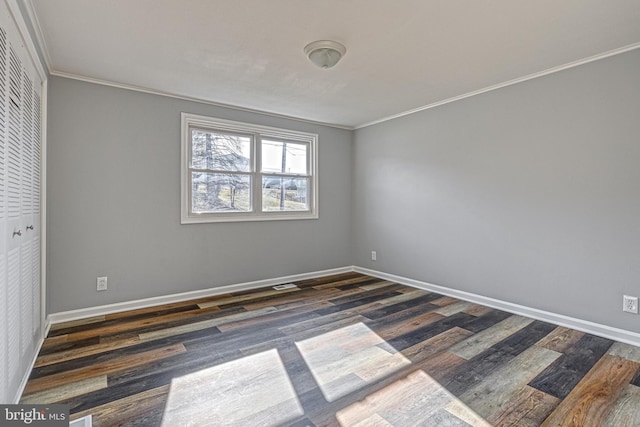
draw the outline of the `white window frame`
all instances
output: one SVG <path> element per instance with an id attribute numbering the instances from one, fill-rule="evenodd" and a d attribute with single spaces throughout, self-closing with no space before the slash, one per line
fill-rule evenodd
<path id="1" fill-rule="evenodd" d="M 287 220 L 318 219 L 318 180 L 317 155 L 318 135 L 309 133 L 203 116 L 182 112 L 181 117 L 181 224 L 224 222 Z M 251 172 L 246 174 L 251 176 L 252 211 L 192 213 L 191 156 L 192 143 L 191 134 L 191 128 L 203 130 L 208 130 L 241 134 L 252 136 L 252 163 Z M 261 138 L 308 144 L 308 175 L 299 175 L 309 179 L 307 199 L 309 204 L 309 209 L 304 211 L 262 211 L 262 177 L 280 174 L 261 171 Z"/>

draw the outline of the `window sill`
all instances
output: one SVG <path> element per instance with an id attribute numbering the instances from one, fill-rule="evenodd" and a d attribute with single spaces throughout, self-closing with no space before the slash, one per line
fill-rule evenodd
<path id="1" fill-rule="evenodd" d="M 310 213 L 308 212 L 300 212 L 284 213 L 278 212 L 273 214 L 266 213 L 264 214 L 249 214 L 245 215 L 239 214 L 198 214 L 187 216 L 183 216 L 181 219 L 181 224 L 223 223 L 228 222 L 242 222 L 265 221 L 309 220 L 315 220 L 320 218 L 317 212 Z"/>

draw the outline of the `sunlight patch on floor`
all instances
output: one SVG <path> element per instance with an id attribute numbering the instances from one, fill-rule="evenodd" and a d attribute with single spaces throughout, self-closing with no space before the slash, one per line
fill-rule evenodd
<path id="1" fill-rule="evenodd" d="M 418 370 L 357 402 L 337 412 L 336 417 L 342 426 L 404 426 L 427 425 L 468 425 L 476 427 L 491 427 L 488 423 L 456 398 L 436 381 L 423 371 Z"/>
<path id="2" fill-rule="evenodd" d="M 172 381 L 163 419 L 162 426 L 243 425 L 279 425 L 303 415 L 303 411 L 277 350 L 273 349 L 180 377 L 176 378 Z"/>
<path id="3" fill-rule="evenodd" d="M 363 323 L 357 323 L 294 343 L 326 400 L 332 402 L 347 397 L 344 406 L 335 413 L 336 420 L 343 426 L 392 426 L 399 427 L 421 425 L 460 425 L 478 427 L 490 427 L 488 423 L 424 371 L 407 369 L 413 363 Z M 282 425 L 306 416 L 277 349 L 271 349 L 177 378 L 172 381 L 161 426 L 191 426 L 214 425 L 237 426 L 271 426 Z M 367 388 L 381 380 L 386 380 L 388 385 L 355 401 L 346 396 Z M 399 371 L 407 373 L 390 384 L 392 375 L 398 377 Z"/>
<path id="4" fill-rule="evenodd" d="M 327 401 L 334 401 L 366 387 L 411 365 L 411 361 L 405 357 L 374 332 L 361 322 L 296 343 L 298 348 Z M 476 427 L 491 427 L 488 423 L 430 376 L 422 370 L 415 370 L 403 378 L 338 411 L 336 417 L 341 426 L 393 426 L 438 425 L 468 425 Z"/>
<path id="5" fill-rule="evenodd" d="M 295 343 L 312 373 L 325 398 L 329 401 L 333 401 L 361 388 L 402 368 L 411 364 L 409 360 L 390 346 L 374 332 L 362 323 L 352 325 Z"/>

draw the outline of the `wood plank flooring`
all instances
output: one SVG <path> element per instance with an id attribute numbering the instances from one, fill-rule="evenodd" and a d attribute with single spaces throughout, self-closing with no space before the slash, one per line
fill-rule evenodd
<path id="1" fill-rule="evenodd" d="M 295 282 L 298 287 L 281 291 L 266 289 L 224 295 L 103 316 L 53 326 L 43 346 L 22 397 L 23 403 L 69 403 L 73 420 L 92 413 L 95 426 L 519 426 L 640 426 L 640 348 L 437 294 L 354 273 L 344 274 Z"/>

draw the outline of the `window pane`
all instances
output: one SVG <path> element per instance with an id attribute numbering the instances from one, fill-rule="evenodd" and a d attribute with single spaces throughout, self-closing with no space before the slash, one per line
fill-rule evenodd
<path id="1" fill-rule="evenodd" d="M 262 180 L 262 211 L 304 211 L 309 210 L 308 195 L 308 178 L 295 178 L 272 176 L 264 176 Z"/>
<path id="2" fill-rule="evenodd" d="M 191 167 L 200 169 L 251 172 L 251 137 L 238 135 L 228 134 L 210 131 L 197 130 L 193 129 L 191 132 L 192 150 Z"/>
<path id="3" fill-rule="evenodd" d="M 261 168 L 262 172 L 301 174 L 305 175 L 308 173 L 307 168 L 308 163 L 307 158 L 307 152 L 308 146 L 305 144 L 268 140 L 262 139 L 262 163 Z"/>
<path id="4" fill-rule="evenodd" d="M 237 174 L 222 174 L 199 172 L 192 172 L 192 213 L 198 213 L 236 211 L 251 211 L 251 205 L 250 176 Z"/>

